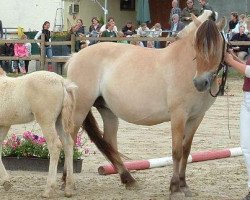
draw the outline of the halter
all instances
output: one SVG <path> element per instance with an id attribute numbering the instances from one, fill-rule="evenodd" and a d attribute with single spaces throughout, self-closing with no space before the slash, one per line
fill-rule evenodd
<path id="1" fill-rule="evenodd" d="M 216 72 L 215 71 L 213 75 L 214 79 L 219 73 L 221 69 L 222 71 L 222 80 L 220 86 L 219 84 L 219 89 L 217 93 L 216 94 L 212 94 L 211 88 L 210 87 L 209 92 L 212 97 L 216 97 L 220 94 L 222 97 L 224 94 L 224 89 L 228 73 L 228 65 L 224 62 L 224 58 L 225 48 L 228 50 L 230 47 L 230 43 L 226 41 L 224 34 L 221 31 L 220 33 L 223 39 L 223 47 L 221 61 L 219 66 Z"/>

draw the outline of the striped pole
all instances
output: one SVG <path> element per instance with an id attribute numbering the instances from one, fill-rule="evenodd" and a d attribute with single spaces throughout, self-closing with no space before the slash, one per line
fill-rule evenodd
<path id="1" fill-rule="evenodd" d="M 238 148 L 234 148 L 219 150 L 214 150 L 198 152 L 190 154 L 188 158 L 188 163 L 196 162 L 200 162 L 210 160 L 220 159 L 230 157 L 242 156 L 242 152 L 240 147 L 236 147 Z M 163 157 L 161 158 L 157 158 L 146 160 L 138 160 L 126 162 L 124 163 L 127 169 L 130 170 L 141 170 L 153 168 L 163 167 L 168 165 L 172 165 L 173 163 L 172 157 Z M 113 166 L 114 165 L 108 164 L 107 165 L 103 165 L 98 168 L 98 174 L 103 175 L 116 174 L 117 172 Z"/>

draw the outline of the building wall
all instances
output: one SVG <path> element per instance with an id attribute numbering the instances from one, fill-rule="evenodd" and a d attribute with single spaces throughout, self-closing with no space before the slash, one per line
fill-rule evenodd
<path id="1" fill-rule="evenodd" d="M 219 15 L 219 18 L 225 16 L 229 21 L 230 19 L 230 13 L 233 11 L 235 11 L 239 13 L 240 14 L 247 14 L 249 13 L 248 9 L 250 9 L 250 0 L 213 0 L 208 0 L 209 3 L 215 11 L 217 11 Z M 196 7 L 200 8 L 198 1 L 199 0 L 195 0 L 195 3 Z"/>
<path id="2" fill-rule="evenodd" d="M 44 21 L 50 21 L 52 29 L 53 29 L 54 22 L 56 11 L 57 8 L 61 7 L 61 0 L 7 0 L 9 1 L 0 0 L 0 10 L 1 16 L 0 20 L 2 20 L 3 26 L 4 27 L 10 27 L 15 28 L 19 26 L 23 27 L 26 31 L 40 30 Z"/>
<path id="3" fill-rule="evenodd" d="M 104 13 L 100 6 L 96 3 L 91 0 L 80 0 L 79 3 L 79 13 L 75 15 L 70 15 L 69 12 L 69 7 L 71 3 L 72 5 L 72 1 L 65 1 L 65 16 L 64 14 L 65 22 L 65 28 L 68 29 L 73 25 L 75 24 L 77 19 L 80 18 L 83 20 L 84 24 L 87 28 L 91 25 L 91 18 L 95 16 L 99 18 L 104 16 Z M 119 31 L 128 19 L 129 20 L 135 23 L 136 19 L 136 12 L 134 11 L 120 11 L 120 1 L 118 0 L 108 0 L 108 4 L 107 8 L 108 12 L 107 17 L 112 15 L 115 19 L 116 24 L 118 28 Z M 104 0 L 99 0 L 100 4 L 104 7 Z"/>

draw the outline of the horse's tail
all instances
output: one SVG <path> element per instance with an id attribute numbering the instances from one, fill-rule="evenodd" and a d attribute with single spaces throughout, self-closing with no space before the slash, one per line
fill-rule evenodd
<path id="1" fill-rule="evenodd" d="M 107 142 L 103 139 L 102 132 L 99 128 L 99 127 L 91 111 L 87 114 L 86 118 L 83 123 L 83 126 L 87 133 L 90 139 L 94 142 L 97 147 L 102 153 L 114 166 L 123 164 L 118 155 L 122 155 L 124 158 L 125 156 L 121 154 L 116 150 Z"/>
<path id="2" fill-rule="evenodd" d="M 76 98 L 75 100 L 75 92 L 77 88 L 76 84 L 75 84 L 72 82 L 64 80 L 63 82 L 64 94 L 63 104 L 62 111 L 62 122 L 65 132 L 70 133 L 74 130 L 74 127 L 73 114 Z"/>

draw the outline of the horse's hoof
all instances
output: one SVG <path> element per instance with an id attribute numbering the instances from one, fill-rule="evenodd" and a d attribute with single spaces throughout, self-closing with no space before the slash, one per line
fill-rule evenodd
<path id="1" fill-rule="evenodd" d="M 73 193 L 72 194 L 72 190 L 68 189 L 65 189 L 65 197 L 69 198 L 72 197 Z"/>
<path id="2" fill-rule="evenodd" d="M 50 197 L 49 192 L 44 191 L 46 192 L 42 193 L 42 197 L 45 198 L 49 198 Z"/>
<path id="3" fill-rule="evenodd" d="M 5 181 L 3 184 L 4 190 L 7 191 L 13 186 L 10 182 L 11 181 Z"/>
<path id="4" fill-rule="evenodd" d="M 181 188 L 181 193 L 182 191 L 185 195 L 185 197 L 193 197 L 193 195 L 190 189 L 188 188 L 190 187 L 181 187 L 180 190 Z"/>
<path id="5" fill-rule="evenodd" d="M 185 194 L 181 192 L 177 192 L 170 194 L 170 200 L 185 200 L 186 198 L 185 199 Z"/>
<path id="6" fill-rule="evenodd" d="M 125 188 L 129 190 L 133 190 L 140 189 L 139 186 L 138 182 L 136 181 L 132 181 L 134 182 L 130 182 L 125 184 Z"/>

